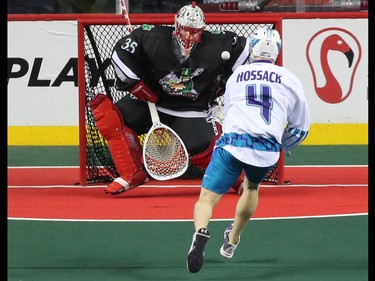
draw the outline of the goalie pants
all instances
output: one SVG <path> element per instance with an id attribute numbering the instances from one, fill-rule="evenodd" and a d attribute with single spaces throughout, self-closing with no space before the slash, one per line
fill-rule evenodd
<path id="1" fill-rule="evenodd" d="M 221 133 L 221 126 L 217 123 L 208 123 L 205 118 L 189 118 L 172 116 L 159 111 L 159 115 L 160 121 L 173 129 L 180 137 L 183 141 L 186 147 L 188 152 L 191 156 L 191 164 L 197 165 L 204 168 L 208 165 L 211 156 L 214 143 Z M 147 103 L 131 97 L 129 94 L 116 103 L 116 105 L 123 117 L 125 125 L 130 128 L 139 135 L 147 134 L 152 125 L 151 117 Z"/>

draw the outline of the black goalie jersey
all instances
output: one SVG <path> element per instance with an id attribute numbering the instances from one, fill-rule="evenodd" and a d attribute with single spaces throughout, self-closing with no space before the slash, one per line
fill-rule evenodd
<path id="1" fill-rule="evenodd" d="M 210 100 L 215 92 L 215 85 L 219 76 L 223 74 L 229 76 L 234 68 L 245 63 L 249 53 L 249 45 L 246 38 L 229 31 L 212 32 L 203 31 L 201 43 L 197 43 L 187 58 L 179 55 L 176 40 L 172 35 L 175 27 L 167 26 L 161 26 L 143 25 L 117 42 L 112 55 L 112 62 L 115 68 L 117 76 L 122 80 L 126 77 L 133 79 L 142 80 L 160 96 L 156 105 L 176 111 L 206 111 Z M 228 51 L 231 55 L 229 60 L 225 61 L 221 58 L 222 51 Z"/>

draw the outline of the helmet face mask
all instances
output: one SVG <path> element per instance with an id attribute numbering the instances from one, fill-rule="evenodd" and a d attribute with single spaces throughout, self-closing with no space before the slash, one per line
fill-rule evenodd
<path id="1" fill-rule="evenodd" d="M 201 35 L 204 30 L 205 26 L 205 17 L 203 12 L 194 2 L 190 5 L 186 5 L 181 8 L 177 13 L 175 17 L 175 30 L 172 35 L 176 38 L 181 50 L 184 55 L 188 55 L 192 49 L 197 43 L 201 42 Z"/>
<path id="2" fill-rule="evenodd" d="M 256 32 L 250 41 L 251 57 L 250 55 L 252 61 L 256 57 L 261 58 L 275 62 L 279 54 L 281 46 L 281 41 L 280 36 L 277 30 L 275 30 L 268 28 L 259 28 Z"/>

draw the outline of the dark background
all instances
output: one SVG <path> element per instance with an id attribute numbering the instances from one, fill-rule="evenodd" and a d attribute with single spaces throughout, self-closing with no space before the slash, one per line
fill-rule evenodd
<path id="1" fill-rule="evenodd" d="M 78 13 L 116 13 L 116 0 L 7 0 L 8 8 L 7 6 L 8 14 L 55 14 Z M 181 0 L 152 0 L 154 1 L 146 0 L 129 0 L 129 5 L 128 9 L 129 13 L 175 13 L 184 5 L 192 3 L 191 1 Z M 195 2 L 199 5 L 203 3 L 203 0 Z"/>

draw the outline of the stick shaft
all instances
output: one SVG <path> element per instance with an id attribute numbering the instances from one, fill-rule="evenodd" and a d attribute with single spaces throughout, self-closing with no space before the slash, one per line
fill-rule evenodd
<path id="1" fill-rule="evenodd" d="M 148 100 L 148 105 L 152 121 L 153 125 L 161 123 L 160 122 L 159 116 L 157 111 L 156 106 L 155 104 L 149 101 Z"/>
<path id="2" fill-rule="evenodd" d="M 129 30 L 129 32 L 132 32 L 133 29 L 131 24 L 128 12 L 126 7 L 125 0 L 120 0 L 121 5 L 122 9 L 122 13 L 123 15 Z"/>

